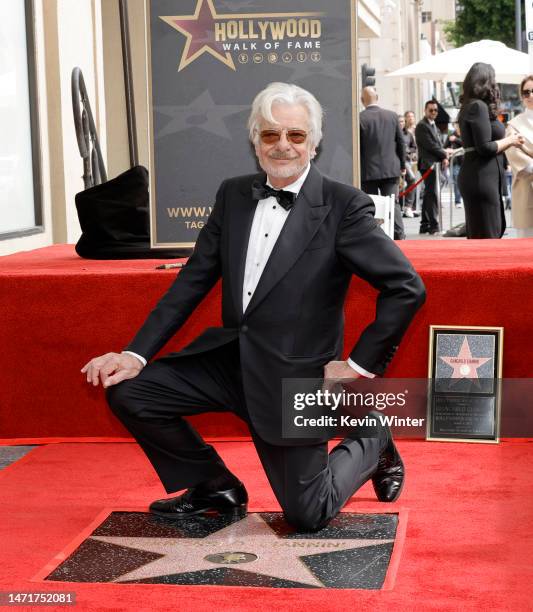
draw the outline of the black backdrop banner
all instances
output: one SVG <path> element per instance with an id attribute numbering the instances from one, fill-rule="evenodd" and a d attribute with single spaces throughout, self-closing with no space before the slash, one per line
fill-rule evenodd
<path id="1" fill-rule="evenodd" d="M 209 216 L 217 188 L 223 179 L 257 171 L 255 156 L 248 139 L 246 124 L 253 98 L 260 90 L 273 81 L 294 83 L 312 92 L 323 105 L 325 112 L 325 135 L 315 161 L 322 172 L 340 181 L 353 183 L 355 175 L 354 137 L 356 60 L 355 53 L 355 17 L 353 0 L 147 0 L 147 11 L 150 129 L 150 183 L 151 237 L 152 247 L 193 246 L 199 231 Z"/>

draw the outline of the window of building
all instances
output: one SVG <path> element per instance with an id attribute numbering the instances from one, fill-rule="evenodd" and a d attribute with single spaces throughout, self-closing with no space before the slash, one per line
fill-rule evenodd
<path id="1" fill-rule="evenodd" d="M 0 2 L 0 205 L 0 239 L 22 236 L 43 231 L 40 191 L 40 180 L 37 111 L 36 105 L 33 21 L 32 0 L 16 0 L 9 2 Z"/>
<path id="2" fill-rule="evenodd" d="M 421 15 L 422 23 L 427 23 L 432 21 L 432 12 L 430 11 L 422 11 Z"/>

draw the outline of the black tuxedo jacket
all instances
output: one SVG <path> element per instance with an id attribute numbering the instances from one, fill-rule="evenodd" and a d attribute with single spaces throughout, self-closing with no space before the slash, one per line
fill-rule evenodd
<path id="1" fill-rule="evenodd" d="M 399 178 L 401 170 L 405 169 L 405 147 L 404 140 L 398 120 L 398 115 L 392 111 L 383 109 L 376 105 L 371 105 L 360 113 L 360 139 L 361 161 L 361 182 L 390 178 Z"/>
<path id="2" fill-rule="evenodd" d="M 435 162 L 439 162 L 446 158 L 446 154 L 441 141 L 436 132 L 437 128 L 431 125 L 428 120 L 424 117 L 417 125 L 415 129 L 415 135 L 418 152 L 419 167 L 423 170 L 427 169 Z"/>
<path id="3" fill-rule="evenodd" d="M 383 373 L 416 311 L 424 301 L 425 291 L 420 278 L 397 246 L 375 223 L 373 200 L 358 189 L 323 177 L 313 164 L 294 205 L 287 219 L 246 311 L 242 311 L 242 292 L 248 240 L 257 202 L 250 197 L 253 179 L 265 180 L 265 174 L 243 176 L 223 181 L 218 191 L 213 211 L 198 237 L 194 253 L 126 349 L 150 359 L 173 336 L 221 276 L 223 328 L 210 328 L 179 353 L 164 357 L 171 358 L 204 352 L 234 340 L 239 339 L 243 386 L 249 415 L 257 433 L 268 442 L 281 445 L 309 444 L 310 440 L 285 440 L 281 433 L 282 378 L 321 378 L 326 363 L 342 355 L 344 322 L 343 306 L 352 274 L 361 276 L 379 291 L 375 319 L 363 332 L 349 355 L 359 366 L 377 374 Z"/>

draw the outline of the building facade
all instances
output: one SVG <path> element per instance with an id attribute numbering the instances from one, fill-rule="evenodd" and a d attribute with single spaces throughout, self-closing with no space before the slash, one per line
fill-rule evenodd
<path id="1" fill-rule="evenodd" d="M 118 0 L 11 0 L 0 4 L 0 126 L 3 136 L 0 146 L 0 255 L 37 248 L 57 243 L 76 243 L 81 233 L 74 202 L 75 194 L 83 190 L 83 163 L 79 153 L 72 108 L 71 79 L 72 69 L 77 66 L 82 70 L 108 175 L 110 179 L 130 167 Z M 449 0 L 357 0 L 357 26 L 359 41 L 359 65 L 365 62 L 377 68 L 377 85 L 383 105 L 399 112 L 409 108 L 420 108 L 422 96 L 416 81 L 385 79 L 387 73 L 417 59 L 420 53 L 421 13 L 425 6 L 434 11 Z M 146 91 L 145 23 L 145 0 L 128 0 L 129 23 L 140 164 L 148 166 L 148 115 Z"/>
<path id="2" fill-rule="evenodd" d="M 455 19 L 455 0 L 379 0 L 380 18 L 380 31 L 378 35 L 366 37 L 359 35 L 359 65 L 366 63 L 376 69 L 376 87 L 382 107 L 401 113 L 413 109 L 418 118 L 422 113 L 424 101 L 435 93 L 435 84 L 412 79 L 389 78 L 388 74 L 402 67 L 415 62 L 433 53 L 447 50 L 444 34 L 444 22 Z"/>

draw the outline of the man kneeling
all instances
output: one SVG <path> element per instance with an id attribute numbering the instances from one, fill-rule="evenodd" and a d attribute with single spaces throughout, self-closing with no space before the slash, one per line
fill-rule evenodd
<path id="1" fill-rule="evenodd" d="M 328 453 L 326 440 L 287 439 L 282 436 L 282 379 L 319 378 L 351 379 L 382 374 L 426 294 L 422 282 L 404 255 L 375 223 L 373 201 L 361 191 L 322 175 L 312 161 L 322 136 L 322 107 L 311 93 L 295 85 L 274 82 L 255 97 L 249 120 L 249 134 L 263 173 L 227 179 L 220 185 L 211 215 L 199 235 L 193 254 L 124 352 L 95 357 L 82 368 L 89 383 L 106 387 L 109 406 L 140 444 L 169 494 L 187 488 L 181 495 L 151 503 L 152 513 L 178 520 L 212 511 L 244 517 L 249 499 L 242 483 L 231 473 L 213 447 L 207 444 L 183 417 L 210 411 L 232 411 L 246 422 L 267 477 L 289 523 L 299 530 L 316 530 L 326 526 L 358 488 L 371 478 L 379 501 L 392 502 L 399 497 L 404 481 L 404 466 L 387 427 L 376 438 L 349 437 Z M 375 320 L 362 332 L 347 361 L 339 361 L 343 342 L 343 305 L 353 273 L 378 289 Z M 210 328 L 184 349 L 147 364 L 185 322 L 198 304 L 221 277 L 223 328 Z"/>

